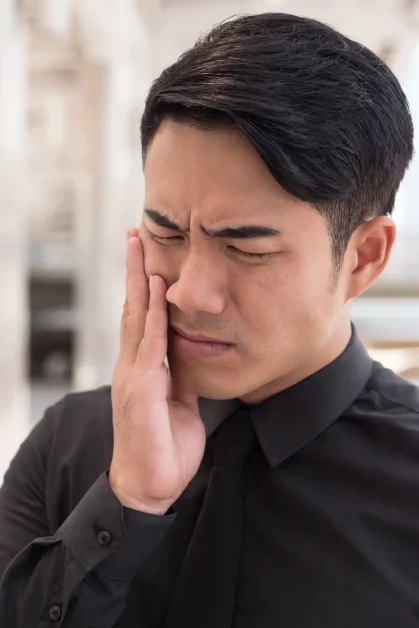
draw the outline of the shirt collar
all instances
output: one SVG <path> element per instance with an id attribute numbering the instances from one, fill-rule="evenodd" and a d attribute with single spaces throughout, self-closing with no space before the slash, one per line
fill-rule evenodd
<path id="1" fill-rule="evenodd" d="M 249 406 L 250 415 L 260 444 L 269 464 L 273 468 L 294 454 L 318 436 L 343 414 L 363 390 L 370 376 L 372 368 L 372 361 L 352 326 L 352 337 L 347 347 L 340 356 L 324 368 L 291 387 L 255 406 Z"/>

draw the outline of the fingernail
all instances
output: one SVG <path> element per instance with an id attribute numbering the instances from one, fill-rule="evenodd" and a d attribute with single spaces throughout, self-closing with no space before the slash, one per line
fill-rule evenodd
<path id="1" fill-rule="evenodd" d="M 154 289 L 153 288 L 155 284 L 155 277 L 154 275 L 150 275 L 150 289 Z"/>

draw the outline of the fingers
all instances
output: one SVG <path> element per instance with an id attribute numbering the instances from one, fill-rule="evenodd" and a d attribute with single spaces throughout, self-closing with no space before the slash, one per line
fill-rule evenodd
<path id="1" fill-rule="evenodd" d="M 145 324 L 144 335 L 139 347 L 138 354 L 138 360 L 144 370 L 153 370 L 162 366 L 166 357 L 167 349 L 167 331 L 168 319 L 166 295 L 167 288 L 163 279 L 159 276 L 155 275 L 150 279 L 150 295 L 149 308 Z"/>
<path id="2" fill-rule="evenodd" d="M 121 359 L 134 363 L 144 332 L 146 318 L 148 309 L 149 295 L 148 283 L 144 269 L 144 259 L 142 245 L 138 235 L 138 229 L 128 229 L 127 238 L 126 300 L 124 306 L 121 325 L 120 346 L 120 353 Z"/>
<path id="3" fill-rule="evenodd" d="M 126 283 L 126 298 L 122 317 L 120 347 L 120 359 L 133 364 L 137 359 L 144 369 L 151 370 L 162 366 L 167 352 L 167 330 L 168 320 L 166 296 L 166 284 L 160 276 L 153 276 L 150 281 L 150 290 L 144 267 L 144 255 L 138 229 L 132 228 L 127 231 L 127 260 Z"/>
<path id="4" fill-rule="evenodd" d="M 131 237 L 138 237 L 139 235 L 139 229 L 135 227 L 132 227 L 127 230 L 127 240 Z"/>

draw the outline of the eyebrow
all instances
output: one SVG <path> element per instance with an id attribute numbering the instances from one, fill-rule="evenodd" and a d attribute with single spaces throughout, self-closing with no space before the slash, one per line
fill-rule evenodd
<path id="1" fill-rule="evenodd" d="M 249 225 L 237 227 L 227 227 L 216 230 L 211 230 L 201 227 L 201 230 L 207 235 L 217 238 L 246 239 L 252 239 L 272 237 L 281 235 L 280 231 L 274 228 L 262 225 Z M 163 228 L 169 229 L 183 234 L 188 232 L 184 230 L 175 222 L 166 215 L 154 209 L 145 209 L 144 212 L 153 223 Z"/>

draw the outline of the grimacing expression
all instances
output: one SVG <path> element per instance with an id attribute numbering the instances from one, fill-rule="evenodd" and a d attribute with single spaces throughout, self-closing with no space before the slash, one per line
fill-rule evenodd
<path id="1" fill-rule="evenodd" d="M 144 248 L 146 275 L 158 274 L 164 278 L 168 287 L 169 323 L 191 333 L 201 333 L 234 345 L 233 349 L 217 356 L 190 358 L 175 350 L 169 341 L 168 357 L 172 376 L 186 389 L 204 397 L 219 399 L 240 397 L 251 402 L 256 402 L 310 374 L 318 356 L 325 352 L 334 335 L 342 333 L 342 324 L 349 325 L 347 310 L 347 287 L 342 279 L 333 287 L 333 265 L 330 239 L 324 218 L 308 203 L 292 197 L 277 183 L 254 148 L 244 135 L 235 130 L 205 131 L 186 124 L 164 119 L 148 150 L 145 162 L 145 208 L 140 233 Z M 179 226 L 178 230 L 161 226 L 160 215 Z M 259 227 L 250 233 L 242 227 Z M 345 276 L 345 265 L 340 276 Z"/>

